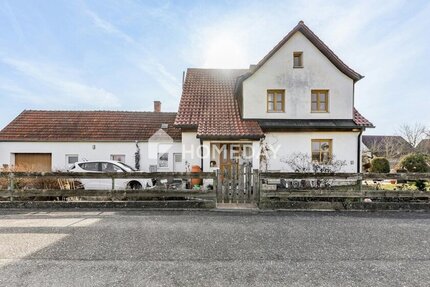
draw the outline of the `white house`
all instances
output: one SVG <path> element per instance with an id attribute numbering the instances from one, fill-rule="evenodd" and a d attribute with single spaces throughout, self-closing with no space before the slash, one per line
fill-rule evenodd
<path id="1" fill-rule="evenodd" d="M 256 65 L 251 65 L 249 69 L 188 69 L 175 126 L 182 128 L 182 140 L 184 160 L 201 166 L 206 171 L 231 165 L 234 158 L 243 158 L 243 153 L 252 154 L 253 168 L 266 169 L 276 171 L 292 171 L 284 161 L 295 154 L 309 155 L 310 160 L 322 162 L 334 157 L 347 163 L 341 171 L 356 172 L 361 170 L 361 136 L 365 128 L 374 126 L 354 109 L 354 84 L 364 77 L 345 65 L 302 21 Z M 196 147 L 201 150 L 202 158 L 195 156 Z"/>
<path id="2" fill-rule="evenodd" d="M 143 171 L 155 170 L 160 171 L 184 171 L 182 159 L 181 131 L 173 126 L 176 113 L 159 112 L 161 103 L 155 102 L 155 112 L 86 111 L 36 111 L 28 110 L 24 111 L 14 120 L 0 132 L 0 165 L 5 166 L 18 166 L 25 170 L 65 170 L 76 161 L 95 160 L 118 160 L 134 167 L 139 163 L 139 169 Z M 136 161 L 136 154 L 139 154 L 140 160 Z"/>
<path id="3" fill-rule="evenodd" d="M 224 168 L 242 160 L 249 160 L 255 168 L 277 171 L 291 171 L 285 159 L 297 154 L 307 155 L 310 161 L 325 163 L 334 157 L 345 162 L 342 171 L 349 172 L 361 171 L 361 157 L 362 131 L 374 126 L 354 109 L 354 85 L 363 77 L 343 63 L 302 21 L 256 65 L 251 65 L 249 69 L 187 69 L 178 113 L 161 113 L 158 101 L 153 112 L 116 112 L 24 111 L 0 133 L 0 165 L 40 164 L 51 169 L 63 169 L 76 160 L 120 159 L 131 165 L 135 165 L 136 141 L 139 147 L 141 158 L 140 170 L 183 171 L 189 166 L 198 165 L 205 171 Z"/>

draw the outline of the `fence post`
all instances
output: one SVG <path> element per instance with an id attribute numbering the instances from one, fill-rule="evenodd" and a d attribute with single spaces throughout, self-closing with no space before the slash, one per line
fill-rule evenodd
<path id="1" fill-rule="evenodd" d="M 362 178 L 363 178 L 362 174 L 358 174 L 357 181 L 357 190 L 360 194 L 361 192 L 360 202 L 363 202 L 364 200 L 364 193 L 362 191 Z"/>
<path id="2" fill-rule="evenodd" d="M 257 206 L 259 205 L 260 197 L 260 186 L 259 171 L 258 169 L 254 169 L 253 171 L 254 191 L 254 201 L 257 205 Z"/>
<path id="3" fill-rule="evenodd" d="M 112 179 L 111 194 L 111 199 L 112 201 L 114 197 L 113 193 L 114 195 L 115 183 L 115 177 L 113 176 L 112 176 L 111 180 Z"/>
<path id="4" fill-rule="evenodd" d="M 215 187 L 217 188 L 214 188 L 216 193 L 216 199 L 217 203 L 221 203 L 222 201 L 222 188 L 221 173 L 219 169 L 218 169 L 214 171 L 215 173 L 214 183 L 216 184 Z"/>
<path id="5" fill-rule="evenodd" d="M 14 175 L 11 171 L 11 173 L 9 173 L 9 187 L 10 201 L 13 201 L 14 200 L 13 196 L 14 192 L 14 188 L 15 184 L 14 179 Z"/>
<path id="6" fill-rule="evenodd" d="M 114 190 L 115 188 L 115 178 L 114 177 L 110 178 L 112 179 L 111 188 L 111 190 Z"/>

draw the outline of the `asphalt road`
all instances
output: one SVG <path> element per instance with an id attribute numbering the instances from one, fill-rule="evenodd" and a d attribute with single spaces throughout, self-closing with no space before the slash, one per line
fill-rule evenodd
<path id="1" fill-rule="evenodd" d="M 251 213 L 156 211 L 10 211 L 0 210 L 0 286 L 430 286 L 430 213 L 351 213 L 319 212 Z"/>

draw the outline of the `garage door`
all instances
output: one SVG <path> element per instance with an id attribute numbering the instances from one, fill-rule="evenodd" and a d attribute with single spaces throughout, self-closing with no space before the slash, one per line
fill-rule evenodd
<path id="1" fill-rule="evenodd" d="M 17 169 L 24 171 L 51 171 L 52 161 L 52 157 L 50 153 L 16 153 L 15 156 L 15 165 Z"/>

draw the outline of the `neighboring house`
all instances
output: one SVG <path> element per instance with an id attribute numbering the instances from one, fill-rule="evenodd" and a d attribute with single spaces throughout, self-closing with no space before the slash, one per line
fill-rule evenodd
<path id="1" fill-rule="evenodd" d="M 363 152 L 367 153 L 372 157 L 374 156 L 390 158 L 398 158 L 411 152 L 415 149 L 401 136 L 392 136 L 370 135 L 362 135 L 363 147 Z"/>
<path id="2" fill-rule="evenodd" d="M 361 172 L 361 132 L 374 126 L 354 108 L 354 85 L 364 77 L 345 65 L 302 21 L 256 65 L 251 65 L 249 69 L 188 69 L 184 83 L 178 113 L 160 113 L 160 102 L 155 102 L 155 112 L 116 112 L 94 111 L 83 112 L 59 111 L 24 111 L 0 133 L 0 165 L 40 165 L 39 169 L 64 169 L 77 160 L 120 159 L 130 165 L 135 166 L 136 140 L 139 144 L 141 159 L 141 170 L 187 171 L 191 165 L 198 165 L 205 171 L 228 167 L 239 161 L 251 161 L 253 169 L 291 171 L 284 159 L 295 154 L 305 154 L 311 160 L 325 164 L 333 157 L 344 162 L 342 172 Z"/>
<path id="3" fill-rule="evenodd" d="M 334 156 L 339 160 L 346 161 L 345 172 L 356 172 L 361 170 L 361 134 L 367 128 L 374 126 L 354 108 L 354 85 L 364 77 L 345 65 L 302 21 L 256 65 L 251 65 L 249 69 L 188 69 L 175 125 L 182 129 L 182 140 L 184 159 L 192 165 L 200 165 L 206 171 L 224 167 L 232 164 L 232 159 L 240 159 L 252 153 L 253 168 L 273 170 L 289 170 L 283 159 L 296 153 L 308 154 L 315 161 L 322 162 Z M 263 154 L 266 162 L 265 167 L 260 166 Z M 203 154 L 202 158 L 194 154 Z"/>
<path id="4" fill-rule="evenodd" d="M 425 153 L 430 154 L 430 138 L 428 138 L 420 141 L 420 142 L 417 146 L 417 151 Z"/>
<path id="5" fill-rule="evenodd" d="M 378 157 L 384 157 L 388 159 L 391 167 L 395 167 L 395 166 L 404 155 L 411 153 L 414 149 L 403 137 L 399 136 L 392 136 L 370 135 L 362 135 L 363 146 L 363 150 L 362 148 L 363 155 L 369 158 Z"/>
<path id="6" fill-rule="evenodd" d="M 136 165 L 135 154 L 139 146 L 140 162 L 140 170 L 147 171 L 155 169 L 159 171 L 184 170 L 182 164 L 181 131 L 173 126 L 176 113 L 169 113 L 159 112 L 160 103 L 156 102 L 157 111 L 153 112 L 88 111 L 39 111 L 27 110 L 22 113 L 0 132 L 0 164 L 4 166 L 18 166 L 23 169 L 42 170 L 65 170 L 76 161 L 95 160 L 116 160 L 124 162 L 132 167 Z M 148 153 L 151 148 L 152 153 Z"/>

